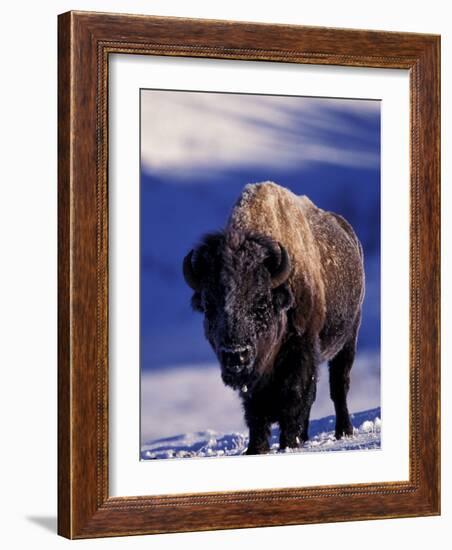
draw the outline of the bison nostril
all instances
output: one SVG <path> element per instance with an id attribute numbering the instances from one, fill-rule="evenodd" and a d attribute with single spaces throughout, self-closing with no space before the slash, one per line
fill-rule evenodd
<path id="1" fill-rule="evenodd" d="M 250 351 L 247 349 L 239 353 L 239 360 L 241 364 L 245 364 L 249 362 L 250 356 Z"/>
<path id="2" fill-rule="evenodd" d="M 220 359 L 223 366 L 230 371 L 239 372 L 247 365 L 250 363 L 251 355 L 251 350 L 248 348 L 226 348 L 222 347 L 220 351 Z"/>

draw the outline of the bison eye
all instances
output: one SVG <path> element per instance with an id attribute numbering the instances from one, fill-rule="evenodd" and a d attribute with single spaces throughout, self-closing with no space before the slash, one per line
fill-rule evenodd
<path id="1" fill-rule="evenodd" d="M 262 316 L 267 311 L 268 307 L 267 302 L 265 299 L 261 298 L 256 301 L 254 308 L 254 311 L 257 316 Z"/>
<path id="2" fill-rule="evenodd" d="M 293 295 L 290 289 L 287 285 L 283 285 L 275 290 L 273 294 L 273 304 L 277 312 L 278 311 L 290 309 L 293 305 L 294 299 Z"/>

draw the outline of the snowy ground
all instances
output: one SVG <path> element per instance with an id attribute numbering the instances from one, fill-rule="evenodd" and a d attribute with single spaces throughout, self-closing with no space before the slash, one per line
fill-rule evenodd
<path id="1" fill-rule="evenodd" d="M 206 456 L 222 454 L 240 454 L 247 446 L 247 430 L 243 420 L 243 413 L 240 401 L 236 393 L 222 383 L 218 365 L 169 367 L 163 370 L 144 372 L 141 379 L 141 444 L 142 458 L 167 458 L 177 456 Z M 353 439 L 336 442 L 331 432 L 334 428 L 333 405 L 329 396 L 327 367 L 321 365 L 317 396 L 311 415 L 312 419 L 310 429 L 311 441 L 302 449 L 310 451 L 366 448 L 379 446 L 379 420 L 376 428 L 370 430 L 370 424 L 362 425 L 367 421 L 374 423 L 380 416 L 380 374 L 378 354 L 361 354 L 356 360 L 352 373 L 352 382 L 349 397 L 349 409 L 356 414 L 353 423 L 357 431 Z M 275 428 L 272 439 L 273 450 L 277 449 L 278 433 Z"/>
<path id="2" fill-rule="evenodd" d="M 158 439 L 142 446 L 141 458 L 145 460 L 152 459 L 199 457 L 228 456 L 242 455 L 246 450 L 248 442 L 247 432 L 236 432 L 224 434 L 211 430 L 177 435 L 172 437 Z M 311 421 L 310 428 L 310 439 L 301 449 L 297 449 L 296 452 L 314 452 L 380 449 L 381 420 L 379 408 L 369 410 L 352 415 L 352 421 L 355 427 L 354 435 L 337 441 L 334 436 L 334 416 L 329 416 L 322 419 Z M 270 444 L 272 453 L 279 453 L 278 441 L 279 437 L 279 428 L 273 428 Z M 295 452 L 291 450 L 286 452 Z"/>
<path id="3" fill-rule="evenodd" d="M 219 366 L 214 364 L 177 366 L 158 370 L 143 371 L 141 378 L 141 443 L 169 437 L 179 434 L 212 430 L 218 433 L 246 432 L 246 427 L 243 421 L 243 414 L 240 400 L 236 392 L 224 385 L 221 379 Z M 360 353 L 357 358 L 352 370 L 351 386 L 348 399 L 350 412 L 364 411 L 380 406 L 380 363 L 378 354 Z M 333 405 L 329 396 L 327 365 L 320 365 L 316 400 L 312 408 L 311 419 L 323 418 L 334 413 Z"/>

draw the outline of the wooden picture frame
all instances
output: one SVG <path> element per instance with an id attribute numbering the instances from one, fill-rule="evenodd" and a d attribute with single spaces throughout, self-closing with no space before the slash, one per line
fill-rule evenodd
<path id="1" fill-rule="evenodd" d="M 77 538 L 297 524 L 432 515 L 440 514 L 440 354 L 440 136 L 440 38 L 434 35 L 339 29 L 82 12 L 69 12 L 59 16 L 58 63 L 58 207 L 59 211 L 58 274 L 59 311 L 58 325 L 58 532 L 65 537 Z M 109 55 L 115 53 L 216 58 L 362 67 L 408 69 L 410 76 L 411 140 L 410 161 L 410 429 L 409 481 L 279 489 L 135 497 L 110 497 L 108 487 L 108 108 L 107 104 Z"/>

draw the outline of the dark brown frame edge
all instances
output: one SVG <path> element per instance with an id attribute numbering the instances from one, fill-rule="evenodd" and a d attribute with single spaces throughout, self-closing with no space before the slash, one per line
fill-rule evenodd
<path id="1" fill-rule="evenodd" d="M 58 325 L 58 533 L 73 538 L 218 529 L 432 515 L 440 514 L 439 332 L 440 312 L 439 248 L 440 170 L 439 123 L 440 89 L 440 36 L 294 26 L 82 12 L 69 12 L 59 16 L 58 60 L 58 206 L 59 210 L 58 275 L 59 308 Z M 111 53 L 182 56 L 408 69 L 410 73 L 411 131 L 410 314 L 410 481 L 385 483 L 146 497 L 109 497 L 108 490 L 108 127 L 107 123 L 108 57 Z"/>

